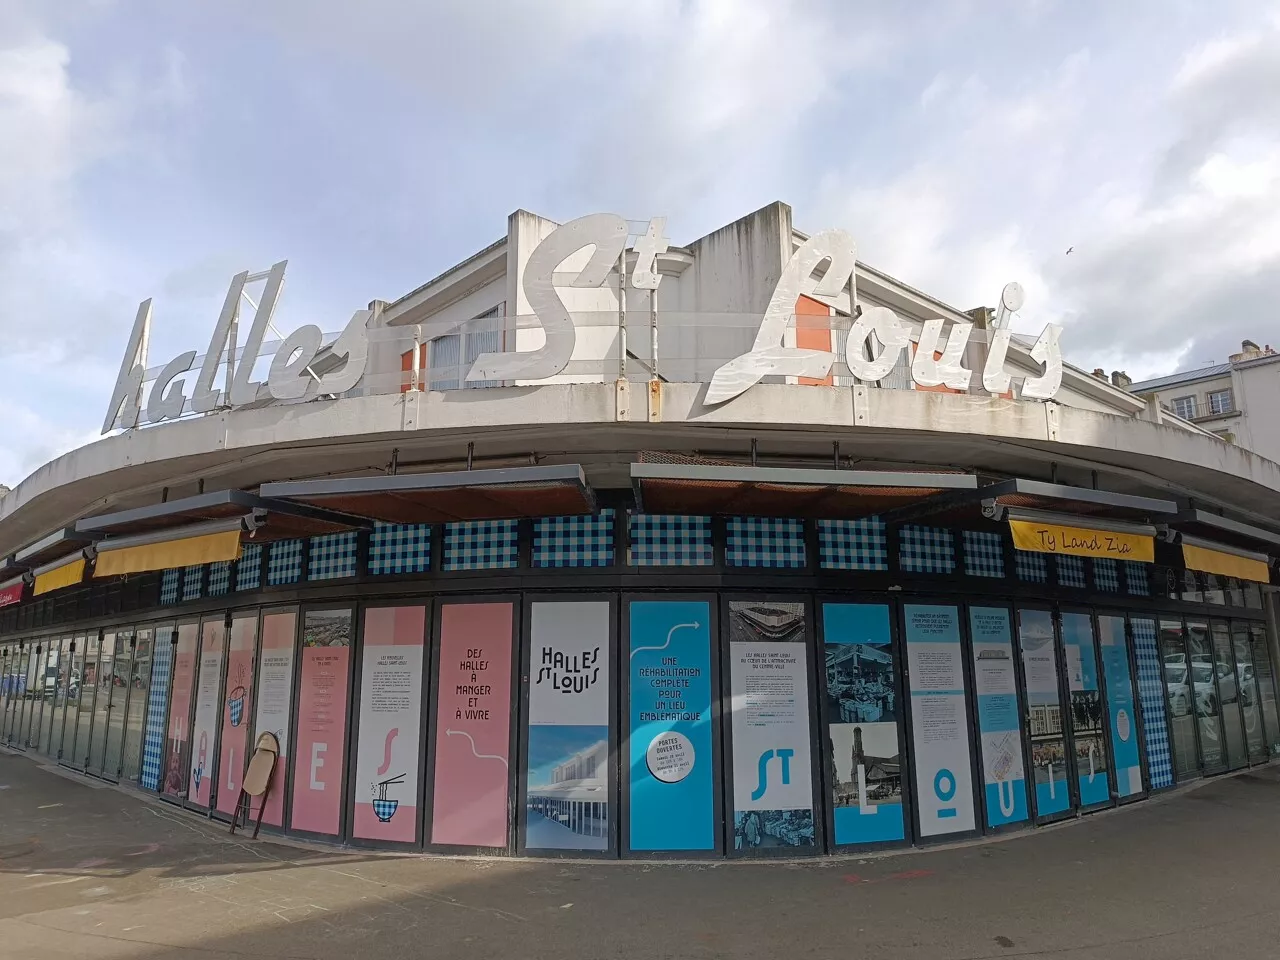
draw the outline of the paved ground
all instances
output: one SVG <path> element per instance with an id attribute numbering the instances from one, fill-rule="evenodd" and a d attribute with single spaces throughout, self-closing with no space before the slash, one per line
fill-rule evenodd
<path id="1" fill-rule="evenodd" d="M 228 838 L 224 828 L 111 789 L 84 785 L 20 757 L 0 753 L 0 958 L 203 958 L 511 958 L 929 958 L 933 960 L 998 957 L 1144 960 L 1148 958 L 1268 958 L 1280 956 L 1280 767 L 1269 767 L 1075 824 L 997 842 L 871 859 L 789 864 L 666 865 L 444 860 L 325 851 Z"/>

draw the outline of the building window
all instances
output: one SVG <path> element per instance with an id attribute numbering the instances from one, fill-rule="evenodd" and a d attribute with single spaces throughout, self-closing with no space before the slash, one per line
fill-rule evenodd
<path id="1" fill-rule="evenodd" d="M 466 372 L 481 354 L 503 352 L 505 348 L 505 302 L 466 322 L 458 332 L 435 338 L 420 346 L 420 366 L 426 381 L 426 389 L 436 391 L 501 386 L 499 381 L 465 381 Z M 402 371 L 411 371 L 413 350 L 409 350 L 401 356 Z M 401 393 L 410 389 L 410 377 L 404 380 Z"/>
<path id="2" fill-rule="evenodd" d="M 1216 415 L 1232 412 L 1234 408 L 1232 394 L 1230 388 L 1225 390 L 1215 391 L 1208 393 L 1208 400 L 1209 414 Z"/>
<path id="3" fill-rule="evenodd" d="M 1174 413 L 1178 416 L 1184 419 L 1191 419 L 1195 417 L 1196 413 L 1196 405 L 1194 396 L 1176 397 L 1172 402 L 1172 408 Z"/>

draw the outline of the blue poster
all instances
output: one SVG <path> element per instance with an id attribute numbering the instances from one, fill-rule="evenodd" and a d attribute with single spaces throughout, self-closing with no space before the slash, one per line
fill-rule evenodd
<path id="1" fill-rule="evenodd" d="M 1062 613 L 1062 633 L 1070 699 L 1070 718 L 1073 734 L 1076 775 L 1082 807 L 1109 802 L 1110 786 L 1107 764 L 1108 751 L 1104 739 L 1104 713 L 1099 684 L 1092 620 L 1087 613 Z"/>
<path id="2" fill-rule="evenodd" d="M 834 814 L 834 838 L 837 845 L 900 841 L 905 838 L 902 796 L 899 726 L 900 709 L 895 658 L 891 640 L 889 607 L 885 604 L 826 603 L 823 608 L 827 709 L 827 756 Z"/>
<path id="3" fill-rule="evenodd" d="M 710 657 L 710 605 L 703 601 L 635 601 L 630 604 L 629 844 L 633 851 L 715 850 L 716 844 Z"/>
<path id="4" fill-rule="evenodd" d="M 1051 613 L 1047 610 L 1024 609 L 1019 611 L 1019 640 L 1023 660 L 1027 724 L 1029 733 L 1036 815 L 1042 818 L 1067 811 L 1071 805 L 1061 704 L 1054 627 Z"/>
<path id="5" fill-rule="evenodd" d="M 1135 719 L 1135 705 L 1126 639 L 1124 618 L 1117 616 L 1098 616 L 1098 625 L 1110 724 L 1110 738 L 1118 795 L 1123 798 L 1139 793 L 1143 790 L 1140 758 Z"/>
<path id="6" fill-rule="evenodd" d="M 1025 821 L 1029 816 L 1022 747 L 1022 733 L 1013 656 L 1012 634 L 1009 611 L 1003 607 L 973 607 L 969 608 L 984 776 L 987 824 L 991 827 Z"/>

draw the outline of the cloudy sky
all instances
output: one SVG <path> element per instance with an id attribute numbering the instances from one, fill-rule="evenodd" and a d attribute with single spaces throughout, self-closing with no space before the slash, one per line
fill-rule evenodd
<path id="1" fill-rule="evenodd" d="M 13 484 L 45 461 L 96 436 L 139 299 L 155 296 L 152 364 L 191 348 L 203 350 L 231 274 L 290 259 L 288 291 L 277 315 L 284 328 L 310 321 L 334 331 L 371 298 L 394 299 L 504 233 L 507 213 L 520 206 L 559 220 L 605 209 L 636 219 L 666 213 L 672 240 L 686 242 L 778 198 L 793 205 L 801 229 L 842 226 L 856 236 L 861 259 L 962 308 L 993 303 L 1003 282 L 1020 279 L 1029 295 L 1020 325 L 1034 332 L 1046 319 L 1064 322 L 1067 359 L 1140 377 L 1225 359 L 1242 338 L 1280 342 L 1280 5 L 1219 0 L 927 0 L 907 5 L 830 0 L 361 0 L 0 0 L 0 483 Z"/>

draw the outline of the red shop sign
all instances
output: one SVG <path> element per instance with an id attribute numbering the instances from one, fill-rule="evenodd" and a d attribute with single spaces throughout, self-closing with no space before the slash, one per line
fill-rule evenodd
<path id="1" fill-rule="evenodd" d="M 0 608 L 21 602 L 23 596 L 24 584 L 20 582 L 6 588 L 0 589 Z"/>

